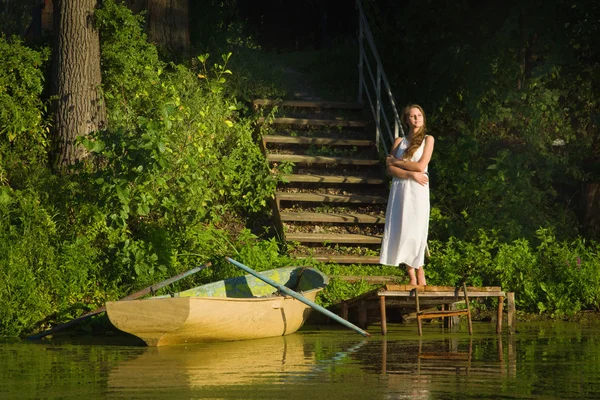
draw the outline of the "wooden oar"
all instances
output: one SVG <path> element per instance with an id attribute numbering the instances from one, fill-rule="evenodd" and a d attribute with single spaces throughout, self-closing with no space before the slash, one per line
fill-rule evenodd
<path id="1" fill-rule="evenodd" d="M 309 300 L 303 296 L 287 287 L 279 283 L 261 275 L 247 266 L 226 256 L 226 260 L 234 265 L 251 274 L 259 279 L 276 288 L 280 291 L 298 300 L 338 322 L 366 337 L 372 336 L 367 332 L 361 329 L 355 325 L 324 308 Z"/>
<path id="2" fill-rule="evenodd" d="M 184 278 L 211 266 L 210 262 L 202 266 L 196 267 L 190 270 L 153 285 L 127 296 L 119 300 L 120 301 L 137 299 L 148 294 L 153 293 L 162 288 Z M 26 339 L 36 340 L 64 329 L 82 321 L 90 317 L 106 311 L 106 307 L 104 306 L 89 312 L 77 318 L 40 333 L 29 336 Z"/>

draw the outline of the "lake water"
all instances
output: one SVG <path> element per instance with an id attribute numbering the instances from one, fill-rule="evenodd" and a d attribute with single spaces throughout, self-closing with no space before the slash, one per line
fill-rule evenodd
<path id="1" fill-rule="evenodd" d="M 495 335 L 495 324 L 474 322 L 474 335 L 470 337 L 462 325 L 453 333 L 434 323 L 424 323 L 424 334 L 419 338 L 415 324 L 390 324 L 387 337 L 381 336 L 378 326 L 370 326 L 372 337 L 366 339 L 351 331 L 332 325 L 308 328 L 289 336 L 247 341 L 157 348 L 142 347 L 130 337 L 58 339 L 33 342 L 8 339 L 0 342 L 0 399 L 337 399 L 600 399 L 600 323 L 519 323 L 516 335 Z"/>

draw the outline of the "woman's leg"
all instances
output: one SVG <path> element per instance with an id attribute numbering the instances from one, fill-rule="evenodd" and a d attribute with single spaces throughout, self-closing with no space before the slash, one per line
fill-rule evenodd
<path id="1" fill-rule="evenodd" d="M 424 266 L 421 266 L 416 272 L 417 277 L 417 281 L 419 285 L 427 285 L 425 275 Z"/>
<path id="2" fill-rule="evenodd" d="M 415 268 L 414 268 L 410 266 L 406 265 L 406 269 L 409 276 L 410 281 L 409 284 L 412 285 L 417 285 L 417 279 L 416 275 Z"/>

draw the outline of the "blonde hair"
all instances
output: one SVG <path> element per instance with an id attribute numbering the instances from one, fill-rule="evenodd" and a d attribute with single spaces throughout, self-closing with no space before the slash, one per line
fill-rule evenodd
<path id="1" fill-rule="evenodd" d="M 412 104 L 407 106 L 403 109 L 401 121 L 406 128 L 406 130 L 409 130 L 408 118 L 410 114 L 410 109 L 417 108 L 422 113 L 423 117 L 423 124 L 421 128 L 417 131 L 413 132 L 409 146 L 401 158 L 406 159 L 410 159 L 415 152 L 421 145 L 425 137 L 427 131 L 426 126 L 426 120 L 425 113 L 423 109 L 420 105 Z"/>

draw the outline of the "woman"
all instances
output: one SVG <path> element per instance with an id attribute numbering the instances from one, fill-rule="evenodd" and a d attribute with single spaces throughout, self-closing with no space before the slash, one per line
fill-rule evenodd
<path id="1" fill-rule="evenodd" d="M 410 285 L 426 285 L 424 266 L 424 260 L 427 244 L 430 211 L 429 194 L 429 182 L 427 168 L 432 155 L 434 144 L 434 138 L 426 133 L 426 123 L 424 111 L 420 105 L 408 105 L 403 111 L 401 120 L 407 127 L 408 133 L 405 138 L 398 138 L 394 141 L 390 154 L 386 159 L 387 171 L 393 178 L 389 196 L 386 214 L 386 221 L 380 256 L 380 263 L 386 265 L 394 265 L 405 264 L 410 280 Z"/>

